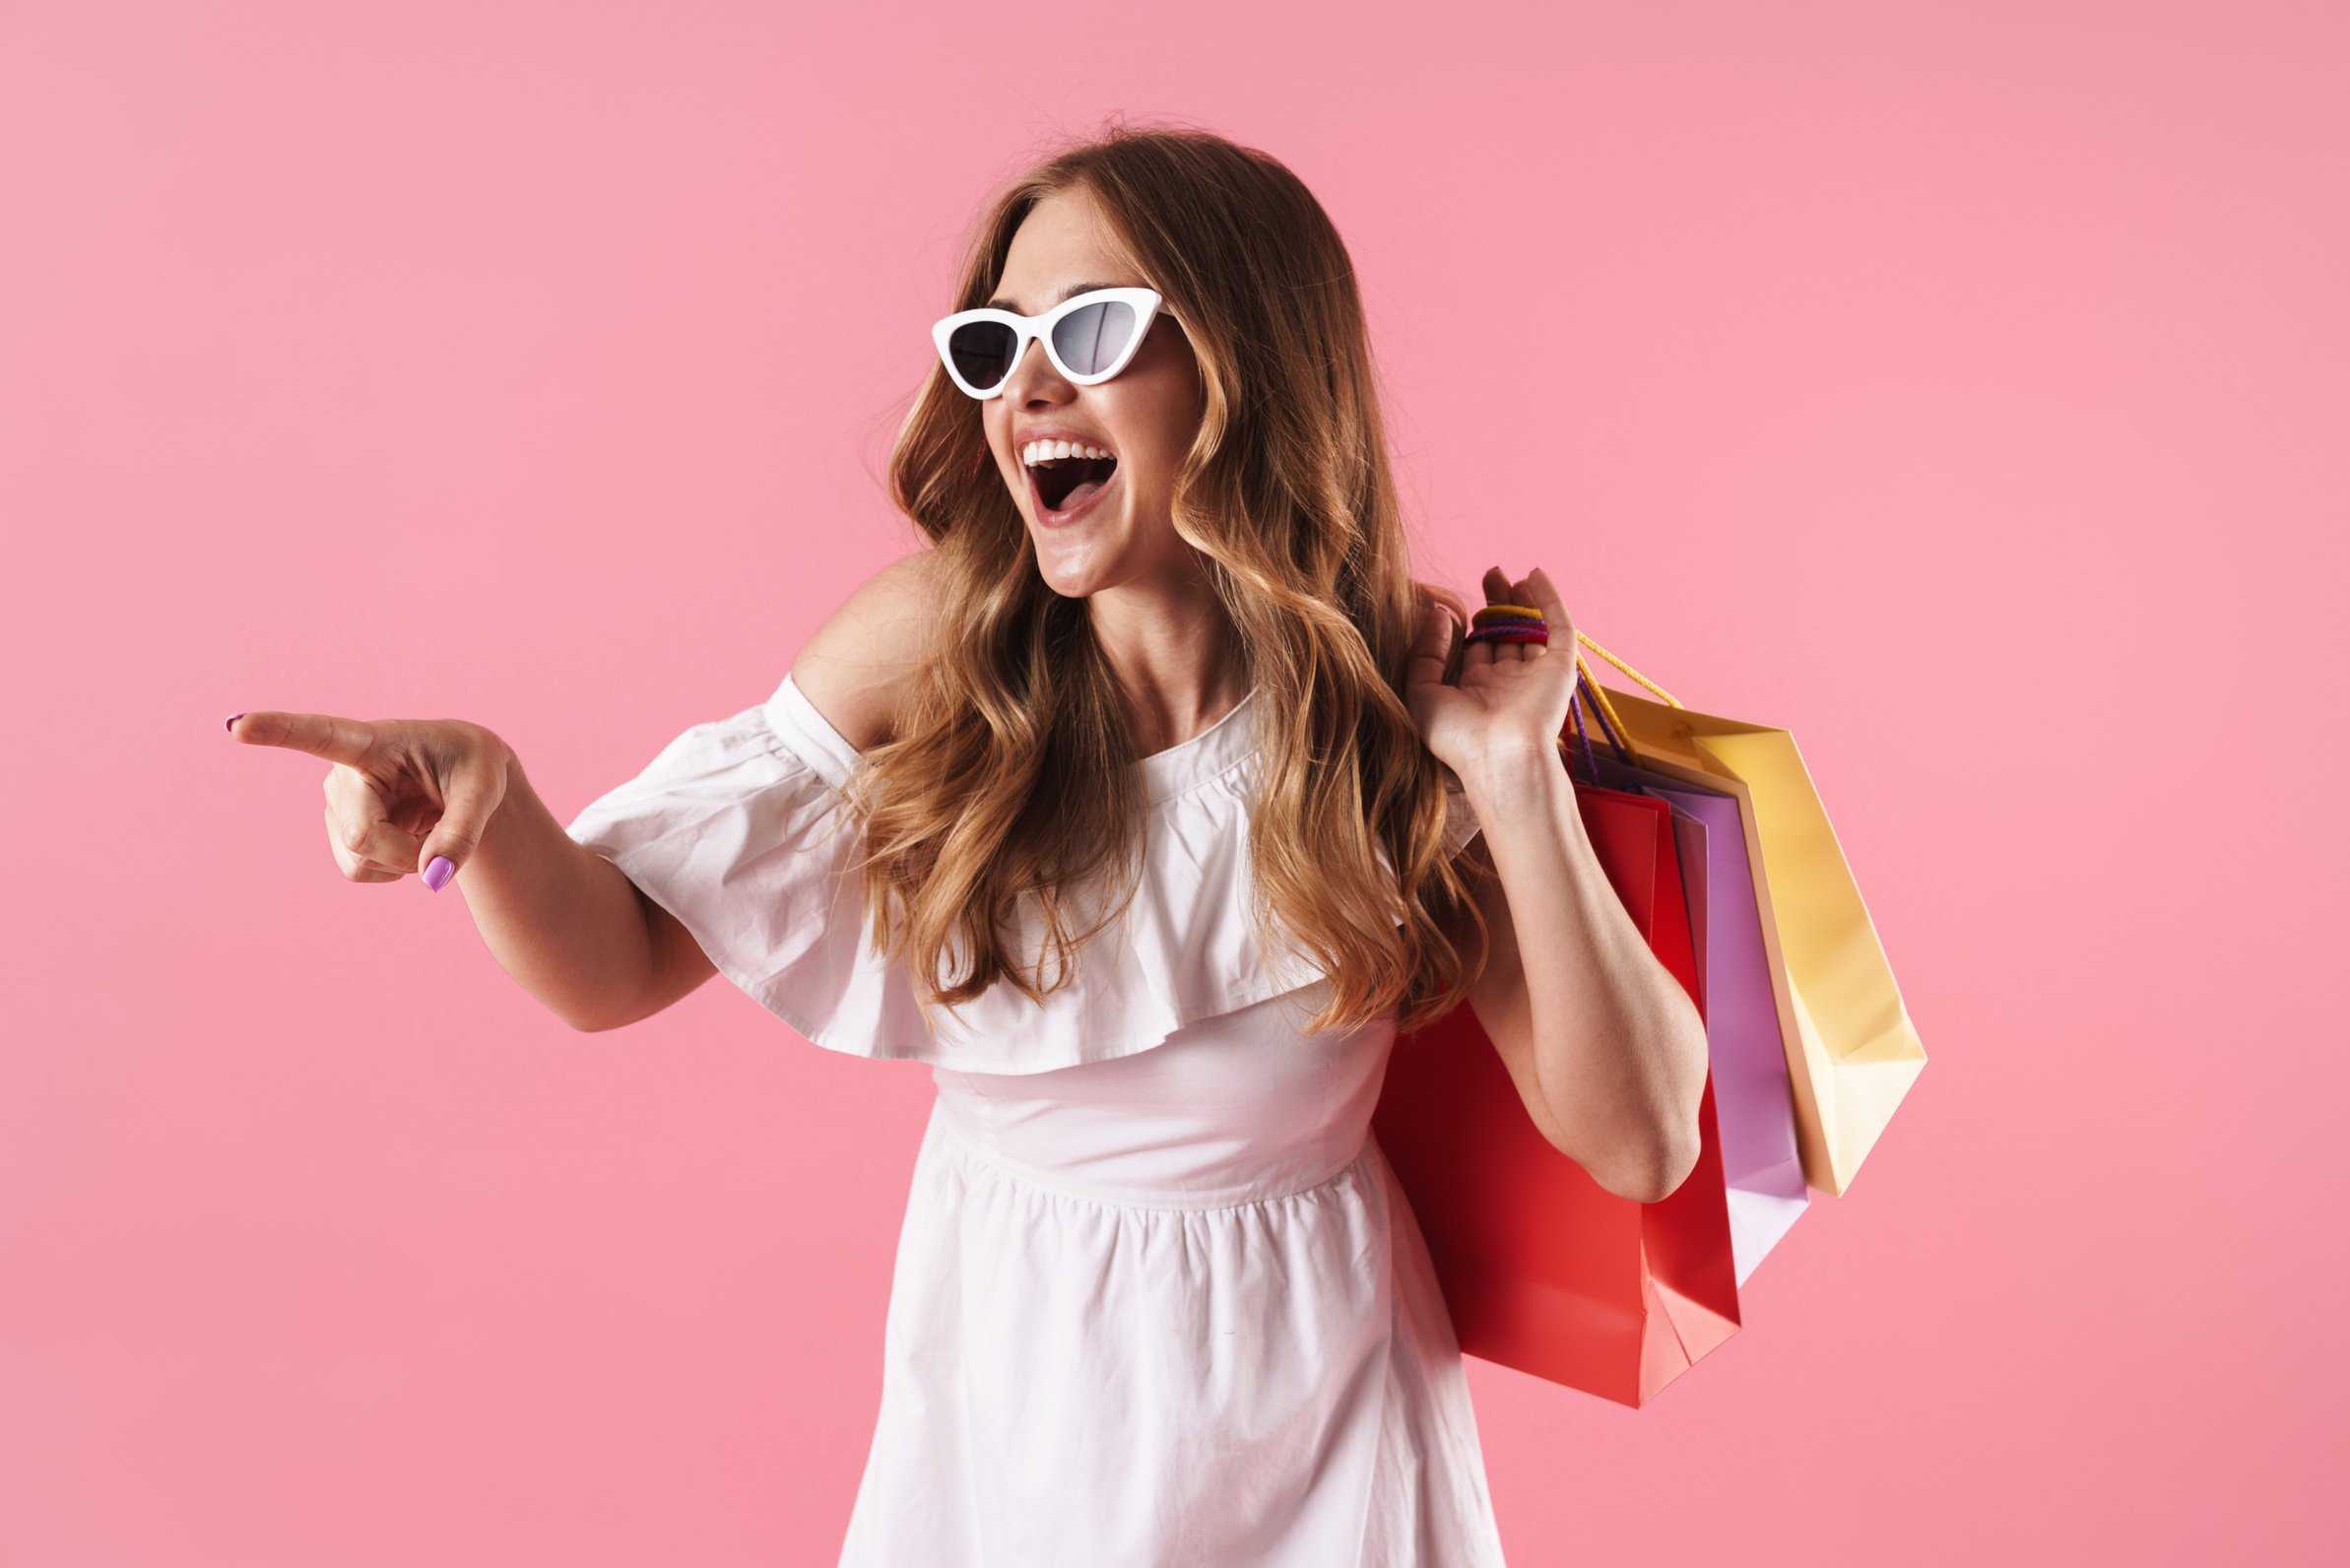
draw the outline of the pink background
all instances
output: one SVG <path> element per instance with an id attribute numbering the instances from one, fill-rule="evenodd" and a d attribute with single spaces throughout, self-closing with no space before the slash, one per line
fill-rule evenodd
<path id="1" fill-rule="evenodd" d="M 762 699 L 838 598 L 913 541 L 879 478 L 970 215 L 1047 138 L 1117 111 L 1181 117 L 1275 152 L 1317 191 L 1349 240 L 1369 301 L 1424 572 L 1472 593 L 1483 566 L 1548 567 L 1586 629 L 1698 707 L 1789 725 L 1816 772 L 1932 1061 L 1848 1196 L 1819 1201 L 1745 1291 L 1746 1329 L 1641 1412 L 1472 1361 L 1497 1508 L 1513 1563 L 2302 1562 L 2331 1556 L 2318 1461 L 2341 1440 L 2343 1027 L 2318 991 L 2342 942 L 2342 621 L 2350 15 L 2315 4 L 1451 8 L 1400 21 L 1334 5 L 1102 9 L 64 4 L 0 7 L 0 495 L 8 552 L 10 999 L 0 1069 L 0 1562 L 19 1565 L 829 1564 L 872 1430 L 890 1260 L 929 1078 L 816 1050 L 720 981 L 635 1029 L 573 1034 L 496 968 L 456 894 L 343 881 L 321 827 L 320 762 L 229 744 L 221 721 L 242 707 L 476 719 L 505 735 L 565 819 L 687 725 Z"/>

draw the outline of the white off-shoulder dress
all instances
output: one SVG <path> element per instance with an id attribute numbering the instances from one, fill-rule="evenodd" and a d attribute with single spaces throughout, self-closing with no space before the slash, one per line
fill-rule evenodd
<path id="1" fill-rule="evenodd" d="M 589 805 L 567 828 L 684 923 L 726 977 L 815 1044 L 849 1054 L 928 1063 L 938 1091 L 916 1158 L 894 1268 L 878 1421 L 839 1562 L 902 1568 L 1166 1565 L 1476 1568 L 1503 1562 L 1464 1364 L 1416 1221 L 1369 1128 L 1395 1035 L 1393 1015 L 1346 1034 L 1301 1035 L 1328 983 L 1316 968 L 1254 931 L 1248 905 L 1253 694 L 1199 737 L 1137 761 L 1149 803 L 1142 881 L 1126 915 L 1082 947 L 1075 979 L 1038 1006 L 1001 984 L 925 1031 L 908 979 L 874 949 L 855 877 L 857 821 L 841 790 L 858 755 L 788 676 L 765 703 L 685 731 L 633 778 Z M 1447 833 L 1456 850 L 1476 828 L 1456 787 Z"/>

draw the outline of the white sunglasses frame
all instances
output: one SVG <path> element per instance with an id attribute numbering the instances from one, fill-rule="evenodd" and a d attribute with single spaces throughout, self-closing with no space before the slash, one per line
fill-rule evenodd
<path id="1" fill-rule="evenodd" d="M 1164 309 L 1163 296 L 1156 291 L 1140 287 L 1097 290 L 1075 295 L 1036 317 L 990 307 L 980 307 L 951 314 L 934 323 L 933 334 L 936 350 L 950 379 L 966 395 L 982 401 L 1000 396 L 1023 360 L 1031 341 L 1041 340 L 1056 371 L 1075 385 L 1091 386 L 1107 381 L 1125 369 L 1145 339 L 1157 314 Z M 1063 361 L 1053 343 L 1052 332 L 1062 318 L 1086 306 L 1106 302 L 1125 302 L 1134 309 L 1138 323 L 1128 343 L 1105 369 L 1089 374 L 1077 374 Z M 986 391 L 975 389 L 956 368 L 948 346 L 953 333 L 962 326 L 981 321 L 1007 324 L 1016 335 L 1006 377 Z"/>

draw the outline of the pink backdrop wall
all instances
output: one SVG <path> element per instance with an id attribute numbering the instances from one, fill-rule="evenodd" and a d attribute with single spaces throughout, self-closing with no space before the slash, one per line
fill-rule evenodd
<path id="1" fill-rule="evenodd" d="M 320 826 L 322 763 L 226 741 L 223 716 L 254 706 L 479 720 L 506 736 L 565 818 L 686 725 L 762 699 L 830 606 L 913 539 L 879 477 L 969 215 L 1045 139 L 1115 111 L 1182 117 L 1275 152 L 1316 189 L 1349 239 L 1371 307 L 1425 570 L 1472 594 L 1482 566 L 1548 567 L 1585 627 L 1700 708 L 1786 723 L 1802 741 L 1932 1060 L 1849 1195 L 1820 1201 L 1748 1286 L 1745 1330 L 1639 1413 L 1476 1361 L 1469 1371 L 1512 1562 L 2314 1561 L 2330 1554 L 2318 1458 L 2341 1438 L 2343 1028 L 2322 980 L 2341 944 L 2342 615 L 2350 15 L 2281 4 L 1468 8 L 1392 20 L 1336 4 L 1044 14 L 965 8 L 50 4 L 0 7 L 0 499 L 8 550 L 8 1020 L 0 1053 L 0 1563 L 24 1565 L 830 1563 L 878 1398 L 882 1305 L 928 1076 L 818 1052 L 720 981 L 639 1028 L 575 1035 L 503 976 L 455 896 L 343 882 Z"/>

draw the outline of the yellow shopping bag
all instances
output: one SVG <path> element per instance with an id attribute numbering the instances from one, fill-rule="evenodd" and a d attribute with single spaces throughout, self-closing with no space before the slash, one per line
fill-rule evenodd
<path id="1" fill-rule="evenodd" d="M 1578 653 L 1599 732 L 1612 731 L 1639 765 L 1738 797 L 1789 1062 L 1799 1153 L 1807 1186 L 1841 1196 L 1926 1061 L 1869 915 L 1791 733 L 1691 710 L 1586 636 L 1578 640 L 1663 699 L 1657 702 L 1597 685 Z"/>

